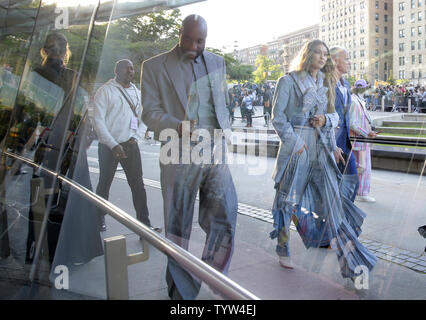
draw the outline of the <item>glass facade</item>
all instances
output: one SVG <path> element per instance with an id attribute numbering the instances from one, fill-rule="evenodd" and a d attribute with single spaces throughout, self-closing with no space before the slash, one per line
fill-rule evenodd
<path id="1" fill-rule="evenodd" d="M 336 134 L 344 125 L 337 109 L 327 110 L 327 100 L 340 95 L 342 87 L 331 96 L 317 86 L 315 112 L 297 110 L 298 103 L 309 104 L 309 97 L 301 99 L 283 94 L 291 69 L 286 52 L 291 36 L 275 42 L 272 50 L 262 43 L 249 62 L 241 63 L 243 48 L 238 48 L 237 39 L 231 47 L 212 48 L 190 69 L 177 58 L 178 71 L 173 71 L 170 52 L 185 56 L 176 46 L 182 39 L 180 29 L 188 7 L 201 16 L 215 1 L 180 0 L 108 1 L 0 1 L 0 299 L 213 299 L 224 296 L 280 300 L 295 299 L 426 299 L 426 262 L 425 247 L 426 201 L 425 162 L 426 93 L 421 81 L 424 50 L 412 55 L 414 83 L 405 82 L 407 59 L 400 57 L 391 68 L 392 52 L 382 65 L 376 21 L 395 24 L 394 40 L 411 39 L 409 29 L 401 29 L 406 19 L 404 13 L 415 2 L 399 1 L 393 9 L 398 15 L 382 15 L 373 11 L 382 7 L 381 1 L 371 1 L 370 33 L 374 38 L 348 35 L 348 42 L 374 48 L 374 56 L 364 49 L 351 51 L 358 61 L 344 73 L 348 88 L 354 88 L 357 72 L 373 66 L 377 79 L 357 95 L 346 92 L 347 138 L 353 145 L 339 169 L 334 157 Z M 172 134 L 162 140 L 162 129 L 186 130 L 177 123 L 185 121 L 208 134 L 214 128 L 230 134 L 223 162 L 173 168 Z M 319 1 L 318 11 L 334 26 L 330 13 L 341 9 L 339 22 L 347 11 L 364 8 L 370 1 Z M 377 137 L 356 129 L 354 103 L 361 98 L 370 131 L 378 132 Z M 223 145 L 215 140 L 208 152 L 188 140 L 188 150 L 204 162 Z M 357 197 L 344 178 L 353 155 L 359 176 Z M 320 130 L 299 121 L 317 115 L 325 116 Z M 297 50 L 320 31 L 318 24 L 297 42 Z M 215 33 L 218 22 L 207 20 L 209 35 Z M 404 43 L 395 41 L 395 51 L 404 56 Z M 282 210 L 294 210 L 292 223 Z M 287 267 L 288 249 L 291 253 L 293 269 Z M 298 147 L 286 161 L 285 150 Z M 331 151 L 312 156 L 314 148 Z M 385 81 L 379 81 L 379 72 L 390 76 Z M 341 219 L 352 227 L 343 232 Z M 299 78 L 300 88 L 293 91 L 306 93 Z M 178 148 L 178 161 L 186 152 Z M 276 175 L 285 161 L 280 180 Z M 170 217 L 174 209 L 183 215 Z M 304 168 L 303 157 L 310 157 Z M 417 31 L 413 38 L 421 34 L 422 26 Z"/>

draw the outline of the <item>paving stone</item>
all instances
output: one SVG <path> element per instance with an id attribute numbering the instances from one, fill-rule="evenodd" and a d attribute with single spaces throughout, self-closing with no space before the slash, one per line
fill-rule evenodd
<path id="1" fill-rule="evenodd" d="M 420 260 L 418 260 L 417 264 L 422 266 L 426 267 L 426 261 Z"/>
<path id="2" fill-rule="evenodd" d="M 380 248 L 376 251 L 382 254 L 386 254 L 387 251 L 385 249 L 381 248 Z"/>
<path id="3" fill-rule="evenodd" d="M 400 255 L 396 256 L 396 257 L 402 260 L 406 260 L 410 259 L 408 256 L 404 255 Z"/>
<path id="4" fill-rule="evenodd" d="M 420 254 L 418 253 L 412 252 L 407 253 L 409 254 L 405 254 L 413 258 L 419 258 Z"/>
<path id="5" fill-rule="evenodd" d="M 389 245 L 382 245 L 382 248 L 385 249 L 390 249 L 393 247 Z"/>
<path id="6" fill-rule="evenodd" d="M 413 266 L 412 269 L 418 271 L 422 272 L 426 272 L 426 267 L 425 267 L 419 265 L 415 265 L 417 266 Z"/>
<path id="7" fill-rule="evenodd" d="M 402 265 L 406 267 L 411 268 L 417 264 L 410 262 L 404 262 Z"/>
<path id="8" fill-rule="evenodd" d="M 415 264 L 419 263 L 420 260 L 415 258 L 408 258 L 410 259 L 406 259 L 406 261 L 414 263 L 417 263 Z"/>
<path id="9" fill-rule="evenodd" d="M 393 258 L 389 260 L 391 261 L 398 264 L 401 264 L 406 261 L 403 260 L 398 258 L 393 257 Z"/>
<path id="10" fill-rule="evenodd" d="M 391 251 L 387 251 L 386 254 L 388 257 L 394 257 L 399 256 L 399 253 Z"/>

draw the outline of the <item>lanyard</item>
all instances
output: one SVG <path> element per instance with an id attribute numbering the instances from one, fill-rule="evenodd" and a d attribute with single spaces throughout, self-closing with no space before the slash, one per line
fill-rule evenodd
<path id="1" fill-rule="evenodd" d="M 137 107 L 135 106 L 131 100 L 131 98 L 126 96 L 126 95 L 120 87 L 117 87 L 128 103 L 131 109 L 132 110 L 135 117 L 138 118 L 138 116 L 136 112 Z M 138 103 L 139 105 L 139 100 Z"/>

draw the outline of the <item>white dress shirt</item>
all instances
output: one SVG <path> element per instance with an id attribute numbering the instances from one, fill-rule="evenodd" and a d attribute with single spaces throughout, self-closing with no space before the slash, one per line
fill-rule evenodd
<path id="1" fill-rule="evenodd" d="M 111 79 L 97 90 L 94 101 L 94 126 L 98 136 L 99 142 L 106 145 L 111 149 L 120 143 L 126 142 L 132 137 L 138 140 L 142 139 L 146 128 L 141 119 L 142 110 L 140 90 L 131 82 L 129 89 L 122 87 L 115 79 Z M 134 114 L 129 104 L 118 88 L 120 87 L 129 100 L 136 106 L 136 111 L 139 121 L 138 129 L 131 128 L 131 122 Z"/>

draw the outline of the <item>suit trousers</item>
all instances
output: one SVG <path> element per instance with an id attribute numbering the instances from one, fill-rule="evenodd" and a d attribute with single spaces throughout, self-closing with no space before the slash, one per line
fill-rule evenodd
<path id="1" fill-rule="evenodd" d="M 194 208 L 197 192 L 199 190 L 199 212 L 198 223 L 206 234 L 206 238 L 202 256 L 202 260 L 217 270 L 226 274 L 228 270 L 233 252 L 235 230 L 238 207 L 237 196 L 230 171 L 227 164 L 164 164 L 160 163 L 162 192 L 164 203 L 164 216 L 166 237 L 183 248 L 188 249 L 192 228 Z M 169 258 L 167 267 L 166 276 L 170 297 L 176 297 L 173 291 L 178 290 L 178 298 L 194 300 L 198 294 L 202 282 L 190 274 L 171 258 Z"/>
<path id="2" fill-rule="evenodd" d="M 118 163 L 120 163 L 124 170 L 129 185 L 131 189 L 134 207 L 136 211 L 136 218 L 140 221 L 148 226 L 151 226 L 147 204 L 147 198 L 143 180 L 142 162 L 141 160 L 140 151 L 137 143 L 132 143 L 126 142 L 121 144 L 128 158 L 117 160 L 109 147 L 103 144 L 99 143 L 98 148 L 99 164 L 100 172 L 99 181 L 95 193 L 108 201 L 110 188 L 117 168 Z"/>

